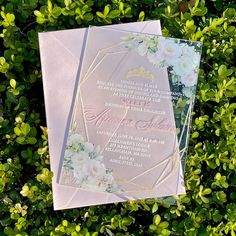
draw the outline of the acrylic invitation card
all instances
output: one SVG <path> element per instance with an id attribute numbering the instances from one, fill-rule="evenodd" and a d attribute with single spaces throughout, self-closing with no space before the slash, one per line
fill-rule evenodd
<path id="1" fill-rule="evenodd" d="M 60 183 L 94 191 L 105 191 L 120 194 L 129 197 L 142 198 L 156 196 L 165 196 L 178 194 L 178 187 L 181 181 L 180 155 L 176 133 L 176 124 L 178 120 L 174 116 L 174 111 L 178 102 L 185 99 L 183 92 L 187 91 L 194 96 L 194 87 L 196 83 L 198 66 L 200 58 L 200 45 L 192 42 L 153 36 L 154 35 L 135 34 L 114 30 L 108 30 L 100 28 L 91 28 L 87 40 L 76 103 L 65 149 L 65 155 L 61 174 Z M 192 51 L 193 55 L 193 62 L 185 72 L 184 56 Z M 180 142 L 183 137 L 188 132 L 178 129 L 178 138 Z M 186 117 L 187 123 L 182 125 L 189 126 L 188 111 Z M 94 39 L 102 43 L 98 46 L 94 43 Z M 186 99 L 186 104 L 191 104 L 192 100 Z M 182 74 L 178 73 L 181 69 Z"/>
<path id="2" fill-rule="evenodd" d="M 83 46 L 86 29 L 72 29 L 74 30 L 69 30 L 46 32 L 39 33 L 39 41 L 43 80 L 45 102 L 48 133 L 50 160 L 50 165 L 54 175 L 52 183 L 53 193 L 53 202 L 55 210 L 85 206 L 125 201 L 126 200 L 114 194 L 102 192 L 93 192 L 84 190 L 79 188 L 75 188 L 70 186 L 60 185 L 56 182 L 58 166 L 66 128 L 66 122 L 68 118 L 71 103 L 73 99 L 73 92 L 77 74 L 81 59 L 81 51 Z M 142 32 L 160 35 L 161 34 L 160 21 L 156 21 L 138 22 L 125 24 L 113 25 L 106 27 L 117 28 L 137 32 Z M 185 192 L 181 185 L 179 187 L 179 192 Z"/>

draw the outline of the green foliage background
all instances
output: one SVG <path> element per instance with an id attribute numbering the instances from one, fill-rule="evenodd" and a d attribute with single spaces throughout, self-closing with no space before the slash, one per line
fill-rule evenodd
<path id="1" fill-rule="evenodd" d="M 217 0 L 199 1 L 187 12 L 179 14 L 177 1 L 173 0 L 74 0 L 10 0 L 0 0 L 0 159 L 0 235 L 118 235 L 174 235 L 201 236 L 236 235 L 236 99 L 236 82 L 235 51 L 236 45 L 235 28 L 236 20 L 235 1 Z M 49 160 L 42 85 L 38 45 L 37 32 L 80 27 L 91 25 L 100 25 L 150 19 L 161 19 L 164 36 L 169 36 L 200 41 L 204 42 L 190 144 L 185 176 L 187 191 L 187 195 L 176 198 L 178 206 L 169 206 L 157 199 L 151 199 L 144 201 L 137 201 L 53 212 L 52 204 L 51 180 L 52 174 L 49 170 Z"/>

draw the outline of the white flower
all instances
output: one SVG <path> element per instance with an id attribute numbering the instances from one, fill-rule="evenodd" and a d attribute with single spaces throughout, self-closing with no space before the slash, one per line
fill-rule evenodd
<path id="1" fill-rule="evenodd" d="M 148 36 L 144 35 L 146 36 L 140 37 L 139 44 L 137 48 L 137 53 L 138 51 L 139 55 L 143 56 L 147 54 L 150 49 L 152 50 L 150 51 L 156 51 L 157 39 L 156 37 L 152 37 Z"/>
<path id="2" fill-rule="evenodd" d="M 102 155 L 98 155 L 96 158 L 96 160 L 101 161 L 103 160 L 103 156 Z"/>
<path id="3" fill-rule="evenodd" d="M 192 68 L 193 68 L 197 67 L 200 59 L 200 54 L 195 50 L 194 46 L 190 46 L 186 44 L 185 44 L 181 46 L 182 50 L 182 55 L 181 59 L 183 60 L 187 60 L 192 64 Z"/>
<path id="4" fill-rule="evenodd" d="M 73 134 L 69 134 L 67 145 L 70 146 L 74 146 L 78 145 L 83 142 L 84 142 L 84 140 L 83 136 L 77 133 L 71 133 Z"/>
<path id="5" fill-rule="evenodd" d="M 185 85 L 186 87 L 190 87 L 196 85 L 197 81 L 197 75 L 195 73 L 191 73 L 186 75 L 181 76 L 181 83 Z"/>
<path id="6" fill-rule="evenodd" d="M 140 39 L 138 36 L 139 35 L 134 35 L 136 36 L 129 36 L 125 38 L 121 38 L 123 39 L 124 42 L 125 40 L 125 46 L 129 48 L 130 49 L 134 49 L 132 48 L 136 49 L 140 43 L 141 40 Z"/>
<path id="7" fill-rule="evenodd" d="M 80 166 L 84 164 L 90 160 L 90 158 L 87 152 L 83 151 L 79 151 L 81 152 L 75 153 L 71 156 L 71 161 L 74 168 L 75 169 L 79 168 Z"/>
<path id="8" fill-rule="evenodd" d="M 69 158 L 73 155 L 73 151 L 71 151 L 68 147 L 65 151 L 65 158 Z"/>
<path id="9" fill-rule="evenodd" d="M 147 44 L 149 48 L 154 49 L 156 49 L 158 40 L 159 39 L 155 36 L 151 37 L 148 37 L 148 41 L 145 43 Z"/>
<path id="10" fill-rule="evenodd" d="M 109 192 L 114 193 L 120 194 L 124 191 L 118 186 L 118 183 L 117 185 L 114 181 L 109 187 Z"/>
<path id="11" fill-rule="evenodd" d="M 106 186 L 106 189 L 110 184 L 111 186 L 114 182 L 114 179 L 112 175 L 110 174 L 104 174 L 106 175 L 102 175 L 98 176 L 98 179 L 101 185 L 102 184 L 104 186 Z"/>
<path id="12" fill-rule="evenodd" d="M 139 54 L 139 55 L 143 56 L 147 53 L 148 49 L 148 46 L 144 43 L 140 43 L 138 46 L 137 51 Z"/>
<path id="13" fill-rule="evenodd" d="M 191 57 L 196 54 L 195 48 L 192 46 L 190 46 L 186 44 L 180 44 L 182 51 L 182 55 L 186 56 L 184 55 Z"/>
<path id="14" fill-rule="evenodd" d="M 86 142 L 84 144 L 84 151 L 88 152 L 89 153 L 93 151 L 94 149 L 94 145 L 92 143 Z"/>
<path id="15" fill-rule="evenodd" d="M 97 191 L 107 191 L 109 185 L 113 184 L 113 180 L 114 182 L 112 175 L 108 174 L 104 174 L 96 177 L 90 176 L 83 182 L 82 186 L 85 188 Z"/>
<path id="16" fill-rule="evenodd" d="M 161 56 L 162 54 L 163 59 L 165 59 L 166 60 L 168 64 L 172 64 L 174 61 L 178 60 L 177 58 L 181 56 L 182 52 L 181 47 L 178 47 L 180 46 L 173 41 L 175 40 L 161 39 L 159 41 L 158 47 L 159 45 L 158 51 L 159 49 Z"/>
<path id="17" fill-rule="evenodd" d="M 155 52 L 149 52 L 147 53 L 147 57 L 149 61 L 149 62 L 155 65 L 160 65 L 162 61 L 162 59 L 161 55 L 157 52 L 153 53 Z"/>
<path id="18" fill-rule="evenodd" d="M 176 61 L 173 65 L 173 69 L 176 75 L 182 76 L 185 75 L 192 73 L 193 69 L 193 67 L 191 61 L 191 59 L 190 61 L 187 57 L 185 58 L 176 60 Z"/>
<path id="19" fill-rule="evenodd" d="M 104 164 L 94 159 L 93 159 L 89 161 L 83 165 L 83 169 L 84 173 L 85 173 L 89 176 L 95 176 L 104 175 L 106 173 L 106 169 Z"/>
<path id="20" fill-rule="evenodd" d="M 101 191 L 105 192 L 106 191 L 108 186 L 103 184 L 100 180 L 94 177 L 88 177 L 87 180 L 82 183 L 82 187 L 86 189 L 88 189 L 96 191 Z"/>

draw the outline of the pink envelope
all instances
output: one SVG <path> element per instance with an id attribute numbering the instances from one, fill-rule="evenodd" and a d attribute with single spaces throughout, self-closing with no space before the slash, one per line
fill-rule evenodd
<path id="1" fill-rule="evenodd" d="M 59 185 L 56 181 L 57 177 L 58 167 L 60 160 L 66 126 L 71 107 L 72 99 L 74 99 L 74 86 L 76 81 L 77 75 L 81 60 L 81 56 L 83 49 L 86 29 L 74 29 L 72 30 L 68 30 L 47 32 L 39 33 L 39 40 L 44 92 L 49 142 L 50 163 L 51 169 L 54 174 L 52 182 L 53 198 L 54 209 L 56 210 L 74 208 L 86 206 L 112 203 L 125 201 L 128 200 L 114 194 L 88 191 L 72 187 Z M 107 26 L 107 27 L 136 32 L 150 33 L 160 35 L 161 31 L 160 22 L 158 21 L 153 21 L 139 22 Z M 184 188 L 182 185 L 178 187 L 178 193 L 186 193 Z"/>

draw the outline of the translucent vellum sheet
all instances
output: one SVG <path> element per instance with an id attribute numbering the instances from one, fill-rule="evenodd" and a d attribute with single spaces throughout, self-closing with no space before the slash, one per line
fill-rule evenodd
<path id="1" fill-rule="evenodd" d="M 194 43 L 144 34 L 137 34 L 116 30 L 93 27 L 89 29 L 75 105 L 65 148 L 59 183 L 93 191 L 99 191 L 120 194 L 125 197 L 140 198 L 159 196 L 168 196 L 183 193 L 183 177 L 180 161 L 186 147 L 189 123 L 191 116 L 191 106 L 193 99 L 186 96 L 194 93 L 197 76 L 197 70 L 200 57 L 200 45 Z M 188 69 L 182 59 L 186 53 L 190 53 L 191 49 L 194 54 L 193 62 Z"/>

